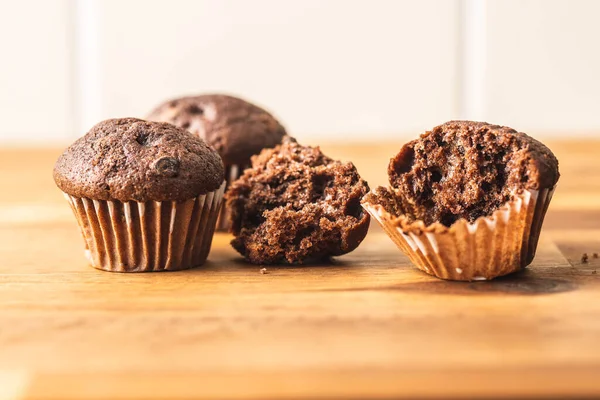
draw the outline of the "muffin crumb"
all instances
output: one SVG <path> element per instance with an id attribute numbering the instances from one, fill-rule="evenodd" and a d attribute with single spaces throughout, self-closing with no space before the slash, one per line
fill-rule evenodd
<path id="1" fill-rule="evenodd" d="M 598 253 L 593 253 L 592 257 L 595 259 L 598 259 L 599 257 Z"/>
<path id="2" fill-rule="evenodd" d="M 268 272 L 267 268 L 261 268 L 260 270 L 260 274 L 268 274 Z"/>
<path id="3" fill-rule="evenodd" d="M 581 263 L 583 264 L 588 263 L 588 255 L 587 253 L 583 253 L 581 257 Z"/>

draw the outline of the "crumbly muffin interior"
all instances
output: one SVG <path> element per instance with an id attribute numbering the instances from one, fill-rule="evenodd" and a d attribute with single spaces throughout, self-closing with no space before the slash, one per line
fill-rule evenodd
<path id="1" fill-rule="evenodd" d="M 346 253 L 357 247 L 367 233 L 369 217 L 360 205 L 361 198 L 369 191 L 367 183 L 361 179 L 354 165 L 333 160 L 327 157 L 317 148 L 303 146 L 290 142 L 273 149 L 265 150 L 258 156 L 253 158 L 253 168 L 246 170 L 243 176 L 230 187 L 227 196 L 227 205 L 231 212 L 232 228 L 235 238 L 232 242 L 233 247 L 250 261 L 259 264 L 285 263 L 298 264 Z"/>
<path id="2" fill-rule="evenodd" d="M 464 218 L 471 222 L 482 216 L 489 215 L 509 200 L 516 189 L 532 186 L 529 173 L 532 169 L 532 154 L 519 138 L 519 134 L 512 129 L 481 123 L 457 123 L 438 126 L 417 140 L 409 143 L 391 160 L 388 171 L 391 186 L 395 191 L 378 191 L 379 195 L 368 198 L 382 205 L 390 212 L 404 213 L 415 219 L 421 219 L 428 225 L 434 222 L 449 226 L 458 219 Z"/>

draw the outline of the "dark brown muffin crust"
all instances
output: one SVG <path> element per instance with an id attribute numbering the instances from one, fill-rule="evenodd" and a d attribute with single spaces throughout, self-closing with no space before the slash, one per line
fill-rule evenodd
<path id="1" fill-rule="evenodd" d="M 383 189 L 378 190 L 379 196 L 370 195 L 365 201 L 379 203 L 390 212 L 407 214 L 416 219 L 422 220 L 428 225 L 436 221 L 448 226 L 461 217 L 471 222 L 479 217 L 489 215 L 508 201 L 516 190 L 529 189 L 536 190 L 553 187 L 559 178 L 558 161 L 551 151 L 541 143 L 525 134 L 510 128 L 481 122 L 463 121 L 451 121 L 434 128 L 417 139 L 406 144 L 390 162 L 388 170 L 390 183 L 396 193 Z"/>
<path id="2" fill-rule="evenodd" d="M 203 139 L 217 150 L 226 165 L 236 164 L 245 165 L 249 163 L 251 156 L 257 154 L 264 148 L 271 148 L 280 143 L 286 133 L 284 128 L 273 116 L 263 109 L 257 106 L 238 98 L 220 94 L 208 94 L 194 97 L 187 97 L 171 100 L 161 105 L 151 112 L 147 119 L 157 121 L 168 122 L 188 130 Z"/>
<path id="3" fill-rule="evenodd" d="M 232 231 L 235 235 L 232 246 L 250 262 L 258 264 L 288 263 L 297 264 L 347 253 L 355 249 L 365 237 L 369 224 L 369 215 L 361 209 L 360 202 L 369 189 L 367 183 L 361 179 L 353 164 L 334 161 L 323 154 L 318 147 L 309 147 L 290 142 L 265 150 L 251 160 L 253 168 L 245 171 L 244 175 L 231 186 L 226 195 L 227 206 L 231 213 Z"/>
<path id="4" fill-rule="evenodd" d="M 136 201 L 140 202 L 153 201 L 185 200 L 218 189 L 224 180 L 224 167 L 219 155 L 201 139 L 171 124 L 145 121 L 133 118 L 123 118 L 103 121 L 94 126 L 90 131 L 65 150 L 56 163 L 54 170 L 54 179 L 59 188 L 70 195 L 98 200 Z"/>

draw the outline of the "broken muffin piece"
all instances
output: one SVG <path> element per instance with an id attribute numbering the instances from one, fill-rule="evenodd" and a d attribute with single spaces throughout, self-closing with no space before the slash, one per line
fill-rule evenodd
<path id="1" fill-rule="evenodd" d="M 380 223 L 394 241 L 421 270 L 445 279 L 468 280 L 483 280 L 513 272 L 528 265 L 533 260 L 542 223 L 559 175 L 557 159 L 547 147 L 525 134 L 506 127 L 481 122 L 463 121 L 450 121 L 437 127 L 403 146 L 399 153 L 391 159 L 388 169 L 390 188 L 379 187 L 364 198 L 363 205 Z"/>
<path id="2" fill-rule="evenodd" d="M 291 142 L 263 151 L 252 159 L 252 168 L 246 170 L 240 178 L 232 184 L 226 195 L 227 207 L 231 212 L 232 230 L 235 237 L 230 244 L 249 261 L 256 264 L 268 264 L 281 263 L 298 264 L 344 254 L 354 250 L 366 236 L 369 224 L 369 216 L 360 205 L 361 199 L 369 190 L 368 184 L 362 180 L 353 164 L 335 161 L 323 154 L 318 147 L 304 146 Z"/>

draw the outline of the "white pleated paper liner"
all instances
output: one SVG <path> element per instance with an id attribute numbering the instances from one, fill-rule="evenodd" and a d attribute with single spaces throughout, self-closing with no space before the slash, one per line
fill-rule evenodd
<path id="1" fill-rule="evenodd" d="M 530 264 L 534 257 L 544 217 L 555 189 L 525 190 L 514 194 L 511 200 L 487 217 L 481 217 L 472 223 L 460 218 L 448 228 L 438 222 L 425 227 L 423 221 L 410 222 L 407 216 L 393 216 L 380 205 L 367 203 L 361 204 L 366 211 L 377 220 L 396 245 L 408 256 L 412 263 L 425 272 L 442 279 L 468 281 L 487 280 L 514 272 L 523 268 Z"/>
<path id="2" fill-rule="evenodd" d="M 250 165 L 238 165 L 235 164 L 231 165 L 226 165 L 225 169 L 226 189 L 235 181 L 242 175 L 245 169 L 250 168 Z M 220 213 L 217 222 L 216 230 L 226 232 L 230 230 L 231 224 L 228 211 L 224 204 L 220 211 Z"/>
<path id="3" fill-rule="evenodd" d="M 70 204 L 77 219 L 86 245 L 86 255 L 92 266 L 99 269 L 116 272 L 142 272 L 189 269 L 204 264 L 209 253 L 216 224 L 223 198 L 225 181 L 218 190 L 185 201 L 141 202 L 102 201 L 64 195 Z"/>

